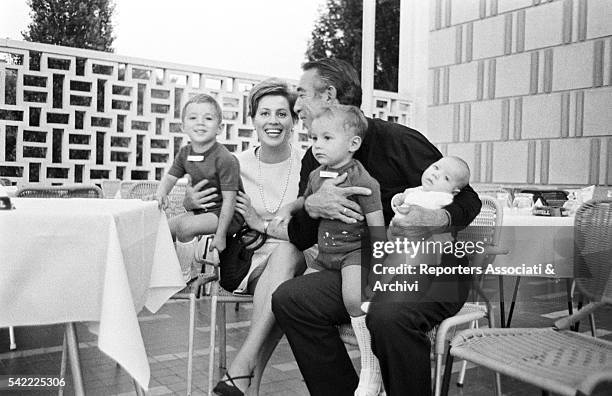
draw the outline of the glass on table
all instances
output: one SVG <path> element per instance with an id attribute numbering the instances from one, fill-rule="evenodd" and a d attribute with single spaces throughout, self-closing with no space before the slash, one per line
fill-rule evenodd
<path id="1" fill-rule="evenodd" d="M 534 206 L 533 199 L 533 193 L 516 193 L 513 202 L 513 209 L 519 214 L 528 215 L 532 214 L 533 204 Z"/>

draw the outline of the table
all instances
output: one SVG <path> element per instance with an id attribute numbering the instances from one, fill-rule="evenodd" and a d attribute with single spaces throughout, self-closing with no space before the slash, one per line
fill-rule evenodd
<path id="1" fill-rule="evenodd" d="M 115 360 L 146 390 L 150 380 L 150 370 L 136 314 L 144 307 L 153 312 L 157 311 L 167 299 L 185 286 L 165 216 L 157 209 L 157 203 L 137 200 L 12 198 L 16 210 L 0 211 L 0 306 L 0 327 L 39 325 L 59 323 L 89 322 L 90 330 L 97 334 L 99 349 Z"/>
<path id="2" fill-rule="evenodd" d="M 518 215 L 510 209 L 505 208 L 499 244 L 501 247 L 509 250 L 508 255 L 499 255 L 494 262 L 495 267 L 516 266 L 524 263 L 529 266 L 540 263 L 553 265 L 554 274 L 541 273 L 528 276 L 559 278 L 573 278 L 573 243 L 574 237 L 573 233 L 574 217 L 555 217 L 524 215 Z"/>
<path id="3" fill-rule="evenodd" d="M 494 267 L 501 268 L 517 267 L 525 264 L 528 268 L 542 263 L 541 272 L 523 275 L 533 277 L 558 278 L 565 278 L 568 291 L 568 308 L 571 315 L 573 304 L 571 297 L 571 289 L 574 267 L 574 217 L 556 217 L 525 215 L 520 215 L 509 208 L 505 208 L 499 246 L 509 250 L 509 254 L 496 256 Z M 503 279 L 500 275 L 500 313 L 502 320 L 502 327 L 510 325 L 521 276 L 517 276 L 507 322 L 504 321 Z M 552 264 L 553 273 L 546 273 L 546 264 Z"/>

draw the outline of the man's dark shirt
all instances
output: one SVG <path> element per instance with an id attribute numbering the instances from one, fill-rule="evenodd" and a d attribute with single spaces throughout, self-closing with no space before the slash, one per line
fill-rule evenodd
<path id="1" fill-rule="evenodd" d="M 407 188 L 421 186 L 421 175 L 428 166 L 442 157 L 438 149 L 419 132 L 402 125 L 381 120 L 368 118 L 368 128 L 360 148 L 354 157 L 359 160 L 370 174 L 379 182 L 385 222 L 388 226 L 394 214 L 391 208 L 391 198 L 397 193 L 403 192 Z M 453 203 L 445 207 L 451 217 L 451 224 L 456 227 L 466 227 L 480 212 L 481 202 L 472 188 L 468 185 L 455 196 Z M 316 243 L 318 220 L 310 218 L 306 211 L 303 209 L 293 216 L 288 226 L 289 240 L 300 249 L 304 250 Z M 303 158 L 300 178 L 299 195 L 302 196 L 306 188 L 309 175 L 319 165 L 309 148 Z"/>

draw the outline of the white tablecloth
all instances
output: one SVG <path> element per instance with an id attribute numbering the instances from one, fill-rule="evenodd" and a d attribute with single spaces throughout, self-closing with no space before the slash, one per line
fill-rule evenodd
<path id="1" fill-rule="evenodd" d="M 498 255 L 494 263 L 495 267 L 506 266 L 516 267 L 522 264 L 529 266 L 537 264 L 553 264 L 554 274 L 537 274 L 528 276 L 539 276 L 555 278 L 573 278 L 573 255 L 574 249 L 573 244 L 574 238 L 573 231 L 574 217 L 554 217 L 523 215 L 517 215 L 511 210 L 504 210 L 503 225 L 500 238 L 500 246 L 510 250 L 509 255 Z"/>
<path id="2" fill-rule="evenodd" d="M 152 312 L 156 312 L 168 298 L 185 286 L 172 242 L 166 219 L 157 208 L 157 203 L 136 200 L 70 199 L 13 199 L 16 210 L 0 212 L 0 327 L 34 325 L 71 322 L 93 322 L 91 327 L 98 336 L 98 348 L 122 365 L 146 390 L 150 380 L 150 370 L 136 314 L 145 306 Z"/>

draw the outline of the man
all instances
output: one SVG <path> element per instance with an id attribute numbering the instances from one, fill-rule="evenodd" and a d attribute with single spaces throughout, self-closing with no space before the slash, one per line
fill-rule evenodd
<path id="1" fill-rule="evenodd" d="M 353 395 L 358 383 L 357 375 L 336 328 L 338 324 L 350 322 L 350 318 L 343 304 L 340 272 L 335 271 L 321 271 L 298 277 L 282 284 L 272 296 L 272 308 L 277 320 L 287 337 L 310 393 L 314 395 Z M 467 297 L 468 283 L 464 278 L 436 279 L 422 279 L 420 291 L 412 296 L 410 301 L 385 301 L 375 299 L 371 305 L 366 320 L 372 336 L 372 348 L 380 363 L 385 389 L 391 395 L 423 395 L 431 392 L 429 351 L 430 347 L 426 332 L 458 311 Z M 419 185 L 422 172 L 442 155 L 419 131 L 377 119 L 368 119 L 368 127 L 361 147 L 355 156 L 380 184 L 385 224 L 389 223 L 393 215 L 390 203 L 394 194 Z M 295 214 L 287 224 L 275 220 L 267 229 L 269 234 L 287 238 L 303 251 L 316 243 L 319 218 L 339 219 L 348 223 L 364 219 L 357 204 L 346 197 L 356 194 L 370 194 L 369 190 L 358 187 L 337 187 L 347 176 L 341 175 L 335 179 L 326 181 L 320 189 L 305 200 L 305 209 Z M 358 74 L 351 65 L 341 60 L 324 59 L 304 64 L 295 109 L 307 128 L 322 105 L 338 103 L 360 107 L 361 102 L 361 88 Z M 447 232 L 451 226 L 465 227 L 478 214 L 481 204 L 476 193 L 468 186 L 455 196 L 454 202 L 443 209 L 430 210 L 415 206 L 403 211 L 405 216 L 390 225 L 393 236 L 415 238 L 428 237 L 433 233 Z M 309 149 L 303 159 L 299 194 L 304 192 L 309 173 L 319 165 Z M 451 264 L 455 257 L 447 256 L 442 263 Z M 206 200 L 200 199 L 199 204 L 204 206 Z M 188 198 L 185 205 L 193 206 Z"/>

